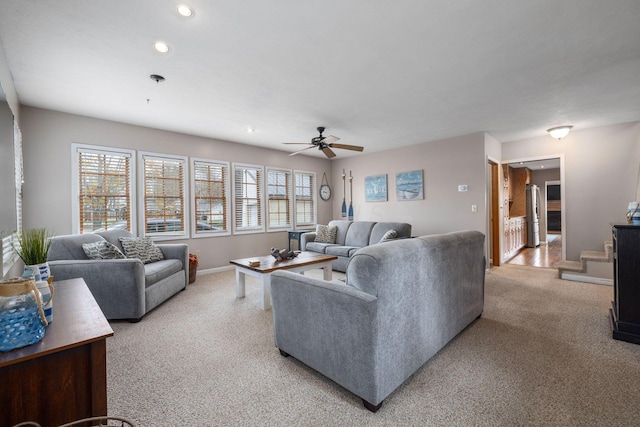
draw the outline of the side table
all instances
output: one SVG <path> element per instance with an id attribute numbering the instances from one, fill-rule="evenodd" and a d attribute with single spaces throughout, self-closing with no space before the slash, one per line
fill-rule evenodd
<path id="1" fill-rule="evenodd" d="M 288 250 L 291 250 L 291 241 L 294 240 L 298 242 L 298 245 L 296 250 L 300 250 L 300 236 L 304 233 L 305 233 L 309 232 L 314 230 L 290 230 L 292 231 L 288 231 Z"/>

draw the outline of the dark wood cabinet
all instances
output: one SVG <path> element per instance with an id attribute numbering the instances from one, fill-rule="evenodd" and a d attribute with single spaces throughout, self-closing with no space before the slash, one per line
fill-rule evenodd
<path id="1" fill-rule="evenodd" d="M 0 354 L 0 427 L 10 426 L 26 421 L 35 421 L 43 427 L 51 427 L 93 416 L 107 416 L 106 361 L 106 338 L 113 335 L 113 331 L 82 278 L 54 282 L 55 292 L 52 323 L 47 328 L 44 339 L 34 344 Z"/>
<path id="2" fill-rule="evenodd" d="M 640 344 L 640 225 L 624 224 L 612 224 L 613 260 L 614 299 L 610 312 L 611 324 L 613 332 L 613 338 L 633 343 Z"/>

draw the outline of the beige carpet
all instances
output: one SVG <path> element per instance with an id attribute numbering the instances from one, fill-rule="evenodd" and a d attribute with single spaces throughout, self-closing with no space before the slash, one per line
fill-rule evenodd
<path id="1" fill-rule="evenodd" d="M 127 417 L 138 426 L 286 426 L 351 425 L 526 426 L 640 426 L 640 346 L 611 339 L 608 315 L 613 287 L 558 280 L 556 270 L 506 265 L 487 273 L 485 313 L 385 400 L 377 415 L 364 410 L 360 399 L 291 358 L 283 358 L 274 346 L 271 312 L 259 310 L 256 279 L 247 279 L 247 297 L 236 300 L 233 271 L 202 276 L 191 286 L 146 316 L 140 323 L 112 322 L 115 336 L 108 340 L 108 392 L 109 414 Z"/>

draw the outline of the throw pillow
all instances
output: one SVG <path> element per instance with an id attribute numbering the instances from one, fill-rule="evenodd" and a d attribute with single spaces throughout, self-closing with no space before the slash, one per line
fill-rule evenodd
<path id="1" fill-rule="evenodd" d="M 397 233 L 394 229 L 390 229 L 382 236 L 379 242 L 380 243 L 381 243 L 392 240 L 396 238 L 397 238 Z"/>
<path id="2" fill-rule="evenodd" d="M 84 251 L 88 258 L 93 260 L 108 259 L 123 259 L 125 258 L 124 254 L 120 251 L 118 247 L 106 241 L 97 241 L 99 242 L 89 243 L 83 244 L 82 247 Z"/>
<path id="3" fill-rule="evenodd" d="M 122 245 L 127 258 L 138 258 L 145 264 L 158 261 L 163 260 L 164 256 L 162 252 L 153 242 L 150 238 L 126 237 L 120 237 L 119 239 Z"/>
<path id="4" fill-rule="evenodd" d="M 337 226 L 317 225 L 316 230 L 316 235 L 315 242 L 321 243 L 325 243 L 334 244 L 336 240 L 337 230 Z"/>

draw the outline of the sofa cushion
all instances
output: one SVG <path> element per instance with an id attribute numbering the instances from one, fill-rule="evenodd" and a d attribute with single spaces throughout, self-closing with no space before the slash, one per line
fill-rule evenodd
<path id="1" fill-rule="evenodd" d="M 120 251 L 124 253 L 124 249 L 119 239 L 122 237 L 135 237 L 130 231 L 121 229 L 113 229 L 100 232 L 96 233 L 103 237 L 106 241 L 112 244 L 120 249 Z"/>
<path id="2" fill-rule="evenodd" d="M 348 230 L 354 222 L 346 220 L 333 220 L 328 223 L 329 226 L 333 226 L 337 227 L 337 231 L 335 243 L 341 245 L 345 245 L 345 241 Z"/>
<path id="3" fill-rule="evenodd" d="M 150 263 L 144 265 L 145 275 L 145 287 L 148 287 L 172 275 L 173 274 L 182 270 L 182 264 L 179 260 L 173 259 L 167 259 Z"/>
<path id="4" fill-rule="evenodd" d="M 380 242 L 383 235 L 388 231 L 392 229 L 396 231 L 397 235 L 396 238 L 407 238 L 411 237 L 411 225 L 407 223 L 395 222 L 377 222 L 371 230 L 371 234 L 369 244 L 375 244 Z"/>
<path id="5" fill-rule="evenodd" d="M 126 237 L 120 237 L 120 241 L 122 244 L 126 258 L 138 258 L 145 264 L 158 261 L 163 260 L 164 256 L 162 252 L 153 242 L 150 238 Z"/>
<path id="6" fill-rule="evenodd" d="M 336 239 L 337 227 L 333 226 L 323 225 L 318 224 L 316 228 L 316 235 L 315 242 L 320 243 L 325 243 L 334 244 Z"/>
<path id="7" fill-rule="evenodd" d="M 52 239 L 52 243 L 47 256 L 47 261 L 70 260 L 87 260 L 88 258 L 82 247 L 83 244 L 88 243 L 93 243 L 106 240 L 98 234 L 76 234 L 74 235 L 66 235 L 56 236 Z"/>
<path id="8" fill-rule="evenodd" d="M 355 221 L 349 228 L 346 236 L 344 245 L 347 246 L 358 247 L 362 247 L 366 246 L 370 244 L 370 239 L 371 231 L 373 227 L 376 223 L 367 221 Z M 379 241 L 379 239 L 375 242 Z"/>
<path id="9" fill-rule="evenodd" d="M 99 242 L 81 244 L 83 249 L 88 258 L 93 260 L 104 259 L 124 259 L 125 255 L 114 245 L 106 241 L 97 241 Z"/>
<path id="10" fill-rule="evenodd" d="M 390 229 L 382 236 L 379 242 L 380 243 L 386 242 L 394 239 L 397 237 L 397 233 L 394 229 Z"/>
<path id="11" fill-rule="evenodd" d="M 315 242 L 308 242 L 306 245 L 306 250 L 324 254 L 326 250 L 327 247 L 334 246 L 338 246 L 335 244 L 324 243 L 320 243 L 313 241 Z"/>
<path id="12" fill-rule="evenodd" d="M 325 254 L 330 255 L 346 257 L 350 257 L 350 252 L 361 248 L 356 247 L 344 246 L 337 245 L 333 246 L 329 246 L 325 248 Z"/>

